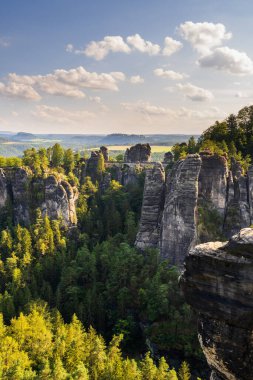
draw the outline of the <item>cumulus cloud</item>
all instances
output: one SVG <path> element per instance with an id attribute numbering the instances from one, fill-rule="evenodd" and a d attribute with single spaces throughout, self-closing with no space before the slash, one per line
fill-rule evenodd
<path id="1" fill-rule="evenodd" d="M 127 44 L 126 44 L 121 36 L 106 36 L 103 40 L 99 41 L 91 41 L 83 51 L 81 49 L 80 51 L 76 50 L 76 54 L 77 53 L 85 54 L 86 56 L 95 58 L 97 60 L 101 60 L 105 58 L 109 53 L 110 52 L 117 52 L 130 53 L 131 50 Z"/>
<path id="2" fill-rule="evenodd" d="M 51 95 L 55 95 L 78 98 L 83 98 L 86 96 L 83 89 L 119 91 L 118 84 L 126 79 L 124 73 L 120 72 L 100 73 L 87 71 L 84 67 L 81 66 L 76 68 L 68 70 L 60 69 L 56 70 L 52 73 L 45 75 L 35 75 L 31 76 L 27 75 L 18 75 L 15 73 L 10 73 L 7 78 L 6 83 L 0 81 L 0 94 L 11 97 L 17 97 L 32 100 L 38 100 L 42 97 L 40 93 L 45 93 Z"/>
<path id="3" fill-rule="evenodd" d="M 213 99 L 213 95 L 210 91 L 196 86 L 191 84 L 192 83 L 188 83 L 184 84 L 177 84 L 177 88 L 188 98 L 193 101 L 205 101 Z"/>
<path id="4" fill-rule="evenodd" d="M 29 100 L 40 100 L 41 96 L 35 91 L 31 85 L 20 83 L 11 82 L 7 84 L 0 82 L 0 94 L 4 96 L 10 97 L 21 98 Z"/>
<path id="5" fill-rule="evenodd" d="M 235 50 L 228 47 L 219 47 L 209 54 L 202 57 L 198 60 L 198 64 L 202 67 L 215 68 L 215 69 L 225 71 L 233 74 L 244 75 L 249 74 L 253 74 L 253 62 L 246 53 Z"/>
<path id="6" fill-rule="evenodd" d="M 97 41 L 93 41 L 89 42 L 85 48 L 81 49 L 75 49 L 72 44 L 66 44 L 65 50 L 70 53 L 82 54 L 88 57 L 91 57 L 99 61 L 103 59 L 111 52 L 117 52 L 124 53 L 128 54 L 134 51 L 138 51 L 142 53 L 145 53 L 151 56 L 161 54 L 165 56 L 169 56 L 173 54 L 182 48 L 183 44 L 179 41 L 175 40 L 170 37 L 165 37 L 164 41 L 164 45 L 163 49 L 160 45 L 144 39 L 139 33 L 129 36 L 124 40 L 124 38 L 120 36 L 105 36 L 103 40 Z"/>
<path id="7" fill-rule="evenodd" d="M 153 71 L 153 72 L 156 76 L 168 79 L 175 80 L 181 80 L 187 77 L 187 75 L 183 73 L 176 72 L 172 70 L 165 70 L 162 68 L 158 68 Z"/>
<path id="8" fill-rule="evenodd" d="M 178 31 L 182 38 L 189 42 L 195 50 L 204 55 L 208 53 L 212 48 L 222 45 L 224 40 L 228 40 L 232 37 L 232 33 L 226 32 L 226 28 L 223 24 L 219 23 L 216 24 L 208 22 L 201 22 L 195 23 L 188 21 L 179 26 Z"/>
<path id="9" fill-rule="evenodd" d="M 131 76 L 130 79 L 130 83 L 135 84 L 139 84 L 144 83 L 144 79 L 139 75 L 135 75 L 137 76 Z"/>
<path id="10" fill-rule="evenodd" d="M 152 55 L 156 55 L 159 54 L 160 50 L 161 49 L 159 45 L 143 39 L 139 34 L 134 34 L 136 35 L 128 36 L 127 39 L 127 43 L 132 46 L 132 48 L 139 51 L 143 53 L 146 53 L 152 56 Z"/>
<path id="11" fill-rule="evenodd" d="M 179 50 L 183 47 L 183 45 L 180 41 L 174 40 L 174 39 L 170 37 L 166 37 L 164 41 L 164 47 L 162 53 L 165 56 L 169 56 L 173 54 Z"/>
<path id="12" fill-rule="evenodd" d="M 46 105 L 39 105 L 36 107 L 36 111 L 33 111 L 32 114 L 35 117 L 48 122 L 52 122 L 62 124 L 62 123 L 73 124 L 79 123 L 95 117 L 95 114 L 85 110 L 77 111 L 69 111 L 65 109 L 58 107 L 54 107 Z"/>

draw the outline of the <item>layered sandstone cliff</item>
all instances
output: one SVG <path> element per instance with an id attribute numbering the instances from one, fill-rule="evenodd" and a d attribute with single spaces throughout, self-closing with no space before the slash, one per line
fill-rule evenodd
<path id="1" fill-rule="evenodd" d="M 76 224 L 76 215 L 75 202 L 78 195 L 77 190 L 70 185 L 67 181 L 59 180 L 53 175 L 50 175 L 46 178 L 35 178 L 29 171 L 22 168 L 0 169 L 0 212 L 7 211 L 12 218 L 14 223 L 27 226 L 31 223 L 34 216 L 34 212 L 36 208 L 40 208 L 43 215 L 47 215 L 51 219 L 56 219 L 61 218 L 64 224 L 70 226 Z"/>
<path id="2" fill-rule="evenodd" d="M 178 161 L 167 178 L 165 203 L 163 213 L 160 240 L 160 252 L 162 257 L 170 260 L 171 264 L 182 264 L 184 257 L 181 252 L 187 252 L 195 243 L 197 238 L 196 217 L 196 211 L 198 195 L 198 178 L 201 166 L 201 158 L 197 155 L 190 155 L 184 160 Z"/>
<path id="3" fill-rule="evenodd" d="M 165 181 L 165 174 L 163 166 L 158 163 L 155 166 L 146 170 L 146 174 L 144 188 L 144 195 L 142 207 L 141 220 L 139 230 L 136 239 L 136 244 L 139 248 L 143 249 L 148 248 L 156 248 L 159 242 L 162 213 L 164 205 Z"/>
<path id="4" fill-rule="evenodd" d="M 178 161 L 167 174 L 166 178 L 164 207 L 159 212 L 161 216 L 160 234 L 156 246 L 160 251 L 161 258 L 170 260 L 171 264 L 182 265 L 185 257 L 191 248 L 198 243 L 220 239 L 226 240 L 243 228 L 253 223 L 253 167 L 249 167 L 249 172 L 245 175 L 239 163 L 233 160 L 230 169 L 226 157 L 211 154 L 206 151 L 199 155 L 189 155 L 186 159 Z M 149 219 L 145 209 L 152 208 L 152 199 L 149 204 L 149 193 L 156 190 L 155 184 L 156 179 L 149 175 L 146 180 L 150 182 L 150 187 L 145 186 L 143 198 L 143 211 L 140 223 L 140 228 L 136 243 L 139 248 L 155 246 L 153 236 L 142 232 L 148 230 L 149 225 L 153 220 L 152 213 Z M 162 204 L 163 195 L 157 192 L 160 201 L 155 202 Z"/>
<path id="5" fill-rule="evenodd" d="M 208 363 L 212 370 L 211 380 L 253 380 L 253 228 L 245 228 L 232 237 L 230 241 L 225 243 L 219 242 L 202 244 L 195 247 L 186 258 L 184 271 L 180 281 L 187 302 L 199 313 L 198 328 L 199 339 Z"/>

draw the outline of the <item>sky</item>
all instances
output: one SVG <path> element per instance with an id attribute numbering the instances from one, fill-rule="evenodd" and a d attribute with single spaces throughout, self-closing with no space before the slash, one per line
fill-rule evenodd
<path id="1" fill-rule="evenodd" d="M 0 2 L 0 131 L 43 133 L 65 133 L 96 134 L 119 133 L 153 134 L 157 133 L 172 134 L 199 134 L 217 120 L 224 120 L 230 113 L 234 113 L 253 102 L 253 45 L 251 39 L 253 32 L 253 2 L 249 0 L 124 0 L 9 0 Z"/>

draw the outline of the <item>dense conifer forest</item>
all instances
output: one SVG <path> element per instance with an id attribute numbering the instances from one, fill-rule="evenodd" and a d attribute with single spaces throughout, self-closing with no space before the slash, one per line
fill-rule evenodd
<path id="1" fill-rule="evenodd" d="M 186 380 L 196 378 L 203 359 L 196 334 L 196 317 L 184 300 L 178 286 L 178 269 L 169 265 L 168 261 L 160 261 L 156 250 L 139 251 L 134 246 L 141 210 L 145 172 L 139 172 L 137 182 L 123 186 L 113 178 L 104 190 L 100 187 L 105 173 L 111 170 L 105 167 L 104 158 L 101 152 L 96 167 L 90 167 L 84 181 L 80 184 L 80 172 L 87 159 L 71 149 L 63 149 L 58 143 L 51 148 L 27 149 L 21 157 L 0 158 L 0 167 L 5 168 L 25 167 L 31 178 L 44 178 L 52 173 L 78 188 L 79 194 L 76 206 L 77 214 L 77 225 L 69 228 L 60 220 L 52 220 L 38 208 L 34 208 L 32 221 L 29 226 L 15 225 L 11 217 L 11 204 L 1 211 L 0 220 L 0 379 L 148 379 Z M 175 161 L 189 154 L 205 150 L 239 160 L 246 169 L 253 155 L 253 107 L 247 107 L 223 122 L 218 122 L 203 133 L 197 143 L 192 137 L 188 142 L 174 145 L 173 150 Z M 42 195 L 39 191 L 31 196 L 31 204 L 35 204 Z M 191 363 L 192 377 L 187 362 Z"/>

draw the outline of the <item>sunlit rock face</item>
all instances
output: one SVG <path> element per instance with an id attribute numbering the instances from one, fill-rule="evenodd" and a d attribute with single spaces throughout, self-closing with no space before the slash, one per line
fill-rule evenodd
<path id="1" fill-rule="evenodd" d="M 75 202 L 78 196 L 77 190 L 66 181 L 59 180 L 53 175 L 49 175 L 46 179 L 35 177 L 28 170 L 21 168 L 10 168 L 8 169 L 0 169 L 0 209 L 1 213 L 6 212 L 13 220 L 14 224 L 19 224 L 25 226 L 29 226 L 32 221 L 35 214 L 35 208 L 41 208 L 42 215 L 46 215 L 51 219 L 61 219 L 64 224 L 68 226 L 76 224 L 76 213 Z"/>
<path id="2" fill-rule="evenodd" d="M 77 197 L 77 193 L 67 181 L 58 181 L 55 176 L 51 175 L 45 179 L 44 184 L 45 194 L 44 201 L 41 206 L 42 212 L 43 215 L 47 215 L 51 219 L 57 219 L 61 218 L 65 224 L 76 224 L 76 215 L 75 202 Z"/>
<path id="3" fill-rule="evenodd" d="M 253 228 L 245 228 L 235 235 L 226 243 L 218 242 L 201 244 L 192 249 L 186 258 L 185 265 L 180 281 L 186 300 L 199 314 L 198 327 L 199 340 L 209 365 L 212 370 L 212 380 L 248 380 L 253 378 L 253 259 Z"/>
<path id="4" fill-rule="evenodd" d="M 165 174 L 163 166 L 161 164 L 157 163 L 154 167 L 146 169 L 146 173 L 144 189 L 144 196 L 142 206 L 140 225 L 136 240 L 136 246 L 141 249 L 150 248 L 156 248 L 159 242 L 162 213 L 164 204 L 165 178 Z"/>
<path id="5" fill-rule="evenodd" d="M 147 215 L 141 220 L 139 232 L 146 231 L 145 240 L 145 247 L 154 246 L 159 249 L 161 259 L 169 259 L 170 264 L 182 266 L 185 257 L 191 248 L 200 243 L 220 239 L 226 240 L 242 229 L 253 224 L 253 167 L 249 168 L 248 173 L 244 173 L 240 164 L 232 159 L 230 169 L 226 157 L 213 154 L 205 151 L 197 155 L 190 155 L 186 158 L 173 164 L 172 169 L 167 169 L 166 178 L 165 195 L 156 190 L 155 182 L 151 177 L 147 177 L 143 197 L 143 204 L 149 197 L 149 193 L 153 191 L 161 199 L 155 203 L 164 204 L 163 208 L 158 210 L 161 216 L 160 237 L 154 240 L 152 233 L 148 234 L 149 219 Z M 136 243 L 141 248 L 140 238 L 138 233 Z M 154 217 L 151 211 L 150 220 Z"/>

